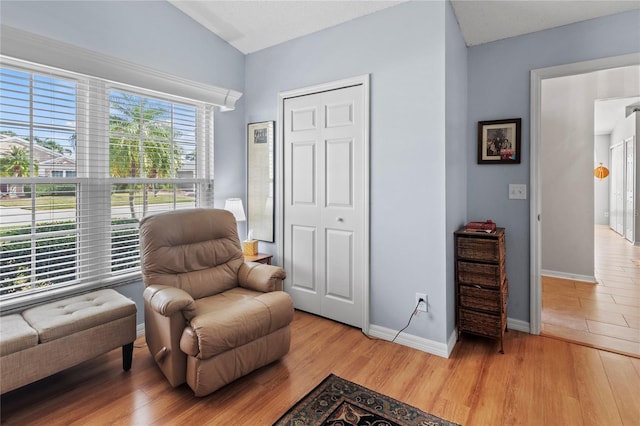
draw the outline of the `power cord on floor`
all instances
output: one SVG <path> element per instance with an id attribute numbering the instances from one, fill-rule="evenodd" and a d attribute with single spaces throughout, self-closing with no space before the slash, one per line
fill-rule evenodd
<path id="1" fill-rule="evenodd" d="M 416 314 L 418 310 L 419 304 L 425 301 L 421 298 L 420 298 L 413 311 L 410 317 L 408 322 L 405 327 L 398 331 L 394 338 L 391 340 L 392 344 L 396 340 L 400 333 L 406 329 L 410 324 L 412 319 Z"/>

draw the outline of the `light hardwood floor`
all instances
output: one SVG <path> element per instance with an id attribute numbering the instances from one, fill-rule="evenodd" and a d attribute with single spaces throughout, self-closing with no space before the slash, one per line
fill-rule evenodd
<path id="1" fill-rule="evenodd" d="M 356 329 L 302 312 L 296 312 L 292 326 L 292 345 L 290 353 L 281 360 L 249 375 L 204 398 L 196 398 L 186 385 L 172 389 L 155 366 L 142 338 L 136 341 L 132 371 L 126 373 L 121 370 L 120 350 L 115 351 L 5 395 L 0 398 L 2 423 L 9 425 L 201 425 L 270 425 L 292 405 L 331 373 L 408 403 L 433 414 L 464 425 L 637 425 L 640 418 L 640 359 L 633 358 L 562 341 L 513 331 L 508 332 L 505 339 L 505 355 L 500 355 L 495 341 L 467 335 L 462 335 L 449 360 L 392 343 L 368 338 Z"/>
<path id="2" fill-rule="evenodd" d="M 542 277 L 542 334 L 624 354 L 640 357 L 640 248 L 633 245 L 606 226 L 595 226 L 595 273 L 598 284 L 547 277 Z"/>

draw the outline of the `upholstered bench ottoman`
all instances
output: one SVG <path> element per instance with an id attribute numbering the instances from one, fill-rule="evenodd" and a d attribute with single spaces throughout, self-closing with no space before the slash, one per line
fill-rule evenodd
<path id="1" fill-rule="evenodd" d="M 19 314 L 0 317 L 0 393 L 4 393 L 45 377 L 122 346 L 123 366 L 125 371 L 131 369 L 133 345 L 136 335 L 136 306 L 134 302 L 114 290 L 106 289 L 37 306 L 26 310 Z"/>

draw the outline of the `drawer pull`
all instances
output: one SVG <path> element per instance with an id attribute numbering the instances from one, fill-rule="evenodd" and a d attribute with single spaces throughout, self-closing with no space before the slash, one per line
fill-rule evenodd
<path id="1" fill-rule="evenodd" d="M 474 287 L 478 289 L 482 289 L 482 287 L 478 285 L 473 285 Z"/>

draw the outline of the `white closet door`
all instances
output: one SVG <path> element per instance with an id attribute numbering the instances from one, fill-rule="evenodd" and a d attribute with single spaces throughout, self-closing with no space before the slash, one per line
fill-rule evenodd
<path id="1" fill-rule="evenodd" d="M 284 267 L 288 274 L 284 289 L 292 296 L 296 308 L 358 327 L 363 326 L 365 271 L 367 265 L 363 262 L 365 225 L 364 216 L 365 160 L 365 144 L 363 85 L 349 87 L 285 99 L 284 104 L 283 139 L 284 161 Z"/>

